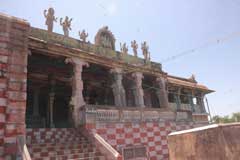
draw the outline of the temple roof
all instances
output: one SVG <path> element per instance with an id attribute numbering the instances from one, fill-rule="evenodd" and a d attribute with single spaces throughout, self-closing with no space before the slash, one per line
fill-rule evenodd
<path id="1" fill-rule="evenodd" d="M 175 77 L 175 76 L 168 75 L 167 77 L 168 83 L 172 83 L 171 84 L 183 86 L 187 88 L 194 88 L 205 91 L 206 93 L 210 93 L 215 91 L 211 90 L 205 86 L 201 84 L 199 84 L 196 82 L 191 81 L 191 80 L 179 77 Z"/>
<path id="2" fill-rule="evenodd" d="M 69 56 L 68 50 L 63 52 L 62 49 L 69 49 L 73 50 L 77 52 L 76 56 L 80 56 L 82 58 L 89 57 L 86 59 L 93 59 L 102 63 L 109 63 L 109 66 L 114 67 L 113 64 L 118 64 L 125 69 L 129 70 L 130 72 L 137 71 L 145 72 L 149 74 L 154 74 L 157 76 L 163 75 L 167 77 L 168 83 L 179 86 L 182 86 L 188 88 L 195 88 L 202 91 L 206 93 L 210 93 L 215 91 L 209 89 L 205 86 L 197 83 L 193 74 L 191 78 L 186 78 L 178 77 L 170 75 L 163 71 L 161 63 L 154 62 L 150 61 L 149 63 L 145 63 L 143 59 L 138 57 L 132 56 L 134 55 L 125 54 L 120 57 L 118 56 L 121 52 L 114 50 L 110 48 L 106 48 L 100 45 L 96 45 L 89 42 L 83 42 L 79 40 L 56 33 L 52 32 L 49 32 L 45 30 L 31 27 L 30 33 L 29 37 L 31 41 L 37 41 L 43 43 L 42 47 L 44 46 L 47 50 L 51 50 L 45 45 L 55 45 L 55 51 L 60 53 L 61 51 L 66 54 L 66 57 Z M 107 30 L 109 34 L 113 41 L 115 41 L 113 34 Z M 98 32 L 99 34 L 103 32 Z M 102 61 L 101 59 L 106 59 Z M 72 53 L 69 54 L 72 55 Z M 104 29 L 100 30 L 101 31 Z"/>

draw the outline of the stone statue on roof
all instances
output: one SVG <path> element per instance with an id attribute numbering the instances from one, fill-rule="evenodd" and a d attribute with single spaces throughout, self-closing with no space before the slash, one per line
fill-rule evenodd
<path id="1" fill-rule="evenodd" d="M 108 26 L 105 26 L 100 29 L 99 30 L 96 35 L 95 38 L 95 44 L 102 47 L 107 48 L 111 48 L 109 49 L 115 50 L 115 40 L 114 36 L 110 30 L 109 31 Z"/>
<path id="2" fill-rule="evenodd" d="M 49 33 L 50 32 L 54 31 L 53 30 L 53 26 L 54 22 L 57 22 L 57 18 L 54 16 L 54 12 L 55 12 L 53 8 L 49 8 L 48 10 L 44 10 L 44 16 L 46 19 L 45 24 L 47 25 Z"/>
<path id="3" fill-rule="evenodd" d="M 131 42 L 131 46 L 133 49 L 134 56 L 137 57 L 137 53 L 138 45 L 136 42 L 136 40 L 135 40 Z"/>
<path id="4" fill-rule="evenodd" d="M 83 28 L 82 32 L 79 31 L 79 35 L 81 40 L 84 42 L 86 42 L 86 38 L 88 37 L 88 32 L 87 34 Z"/>
<path id="5" fill-rule="evenodd" d="M 193 73 L 189 79 L 191 81 L 197 83 L 196 78 L 196 77 Z"/>
<path id="6" fill-rule="evenodd" d="M 128 51 L 128 48 L 126 44 L 127 43 L 123 43 L 123 46 L 120 42 L 120 48 L 122 53 L 126 55 Z"/>
<path id="7" fill-rule="evenodd" d="M 60 25 L 62 26 L 64 33 L 64 35 L 68 37 L 69 35 L 69 30 L 71 30 L 71 25 L 72 17 L 69 21 L 69 17 L 67 16 L 66 15 L 64 22 L 63 20 L 62 22 L 63 18 L 60 18 Z"/>
<path id="8" fill-rule="evenodd" d="M 150 55 L 149 48 L 145 40 L 141 45 L 142 52 L 144 57 L 145 62 L 149 61 L 150 59 Z"/>

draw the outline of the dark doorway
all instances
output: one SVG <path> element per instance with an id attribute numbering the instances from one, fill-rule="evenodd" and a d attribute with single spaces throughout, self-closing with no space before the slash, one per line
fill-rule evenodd
<path id="1" fill-rule="evenodd" d="M 73 74 L 72 71 L 72 66 L 64 63 L 65 57 L 56 57 L 46 56 L 37 52 L 32 51 L 32 55 L 28 59 L 28 69 L 27 92 L 27 101 L 26 120 L 26 124 L 28 128 L 35 128 L 54 127 L 59 128 L 64 127 L 71 127 L 71 117 L 69 113 L 69 103 L 71 96 L 71 78 Z"/>

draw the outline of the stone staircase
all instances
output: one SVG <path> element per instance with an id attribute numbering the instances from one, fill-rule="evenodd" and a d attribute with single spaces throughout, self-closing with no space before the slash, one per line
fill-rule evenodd
<path id="1" fill-rule="evenodd" d="M 33 160 L 105 160 L 104 156 L 99 152 L 95 145 L 91 143 L 88 139 L 81 134 L 76 129 L 70 128 L 55 128 L 49 129 L 45 128 L 41 129 L 37 128 L 35 129 L 27 129 L 27 144 L 28 150 L 32 159 Z"/>

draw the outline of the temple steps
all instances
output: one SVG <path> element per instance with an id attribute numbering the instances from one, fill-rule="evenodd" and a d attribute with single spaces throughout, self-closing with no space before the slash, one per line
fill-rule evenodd
<path id="1" fill-rule="evenodd" d="M 53 148 L 56 149 L 79 149 L 90 148 L 94 148 L 94 145 L 90 144 L 91 143 L 86 144 L 82 143 L 76 141 L 76 142 L 70 144 L 68 143 L 64 144 L 62 143 L 46 144 L 43 143 L 38 145 L 39 144 L 27 145 L 32 148 L 30 149 L 36 150 L 44 148 L 46 150 L 52 150 Z"/>
<path id="2" fill-rule="evenodd" d="M 88 157 L 82 158 L 71 158 L 61 157 L 57 156 L 59 157 L 54 156 L 52 157 L 48 157 L 40 158 L 36 158 L 33 160 L 105 160 L 107 159 L 103 156 Z"/>
<path id="3" fill-rule="evenodd" d="M 27 129 L 27 144 L 28 150 L 32 159 L 33 160 L 105 160 L 105 159 L 95 146 L 95 145 L 90 142 L 86 137 L 79 133 L 79 131 L 69 128 L 71 129 Z"/>

